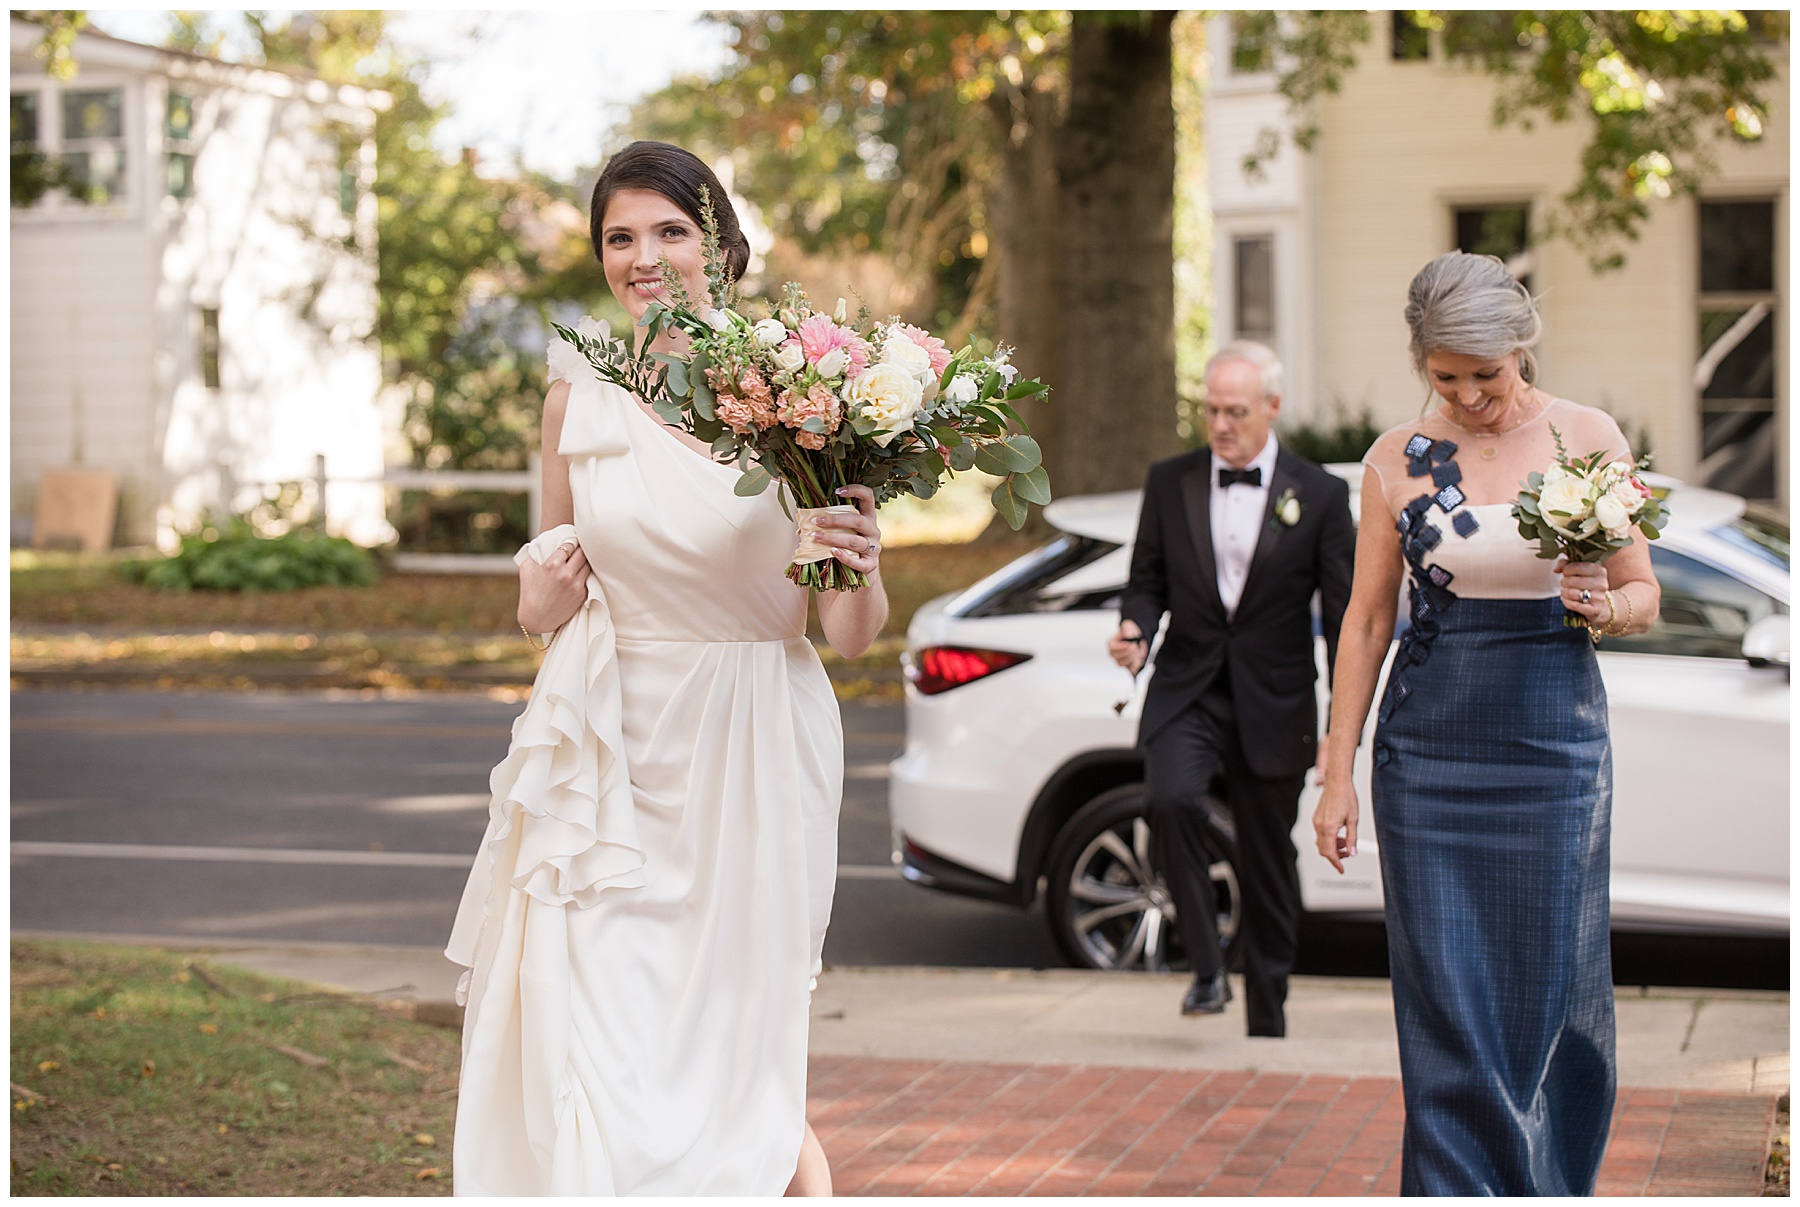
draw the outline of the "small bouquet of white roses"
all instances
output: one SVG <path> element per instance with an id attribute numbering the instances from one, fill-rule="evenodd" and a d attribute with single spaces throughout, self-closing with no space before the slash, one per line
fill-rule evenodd
<path id="1" fill-rule="evenodd" d="M 1537 556 L 1544 559 L 1565 558 L 1572 562 L 1600 563 L 1618 550 L 1632 544 L 1634 527 L 1649 540 L 1658 539 L 1667 516 L 1662 501 L 1638 475 L 1649 463 L 1647 456 L 1634 464 L 1599 451 L 1571 460 L 1554 425 L 1551 429 L 1558 453 L 1546 471 L 1529 473 L 1512 509 L 1522 537 L 1539 545 Z M 1572 616 L 1567 622 L 1582 627 L 1586 620 Z"/>
<path id="2" fill-rule="evenodd" d="M 810 538 L 809 523 L 824 510 L 852 510 L 835 492 L 844 485 L 866 484 L 880 504 L 904 492 L 928 499 L 950 473 L 975 468 L 1003 478 L 992 494 L 995 507 L 1015 530 L 1023 524 L 1029 503 L 1047 504 L 1051 497 L 1039 450 L 1012 404 L 1048 392 L 1038 380 L 1020 380 L 1003 347 L 986 356 L 969 347 L 953 352 L 938 337 L 895 318 L 873 323 L 865 306 L 852 323 L 841 298 L 832 314 L 814 310 L 800 286 L 788 283 L 773 314 L 756 320 L 736 310 L 713 222 L 706 221 L 704 242 L 711 306 L 689 297 L 667 262 L 661 273 L 671 300 L 649 306 L 640 322 L 646 330 L 643 348 L 664 329 L 683 330 L 691 339 L 685 354 L 635 354 L 594 325 L 554 329 L 607 379 L 644 397 L 665 421 L 710 443 L 715 460 L 740 466 L 739 495 L 756 495 L 778 481 L 799 509 L 800 541 L 788 578 L 818 590 L 855 590 L 867 581 Z"/>

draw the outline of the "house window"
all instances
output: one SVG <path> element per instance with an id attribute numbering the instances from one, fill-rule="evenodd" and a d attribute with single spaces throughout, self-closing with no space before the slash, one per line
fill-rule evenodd
<path id="1" fill-rule="evenodd" d="M 1230 62 L 1232 74 L 1254 74 L 1272 71 L 1278 34 L 1276 13 L 1272 11 L 1237 11 L 1230 14 L 1231 46 Z"/>
<path id="2" fill-rule="evenodd" d="M 14 207 L 27 208 L 34 205 L 53 184 L 51 166 L 41 147 L 39 116 L 39 94 L 35 92 L 10 94 L 11 159 L 11 203 Z"/>
<path id="3" fill-rule="evenodd" d="M 1234 295 L 1236 301 L 1234 335 L 1239 338 L 1270 342 L 1275 332 L 1273 235 L 1240 236 L 1233 240 Z"/>
<path id="4" fill-rule="evenodd" d="M 1459 10 L 1443 13 L 1443 37 L 1445 53 L 1450 56 L 1477 56 L 1530 45 L 1530 36 L 1519 32 L 1515 12 L 1494 10 Z"/>
<path id="5" fill-rule="evenodd" d="M 220 346 L 219 313 L 217 308 L 201 308 L 200 352 L 201 374 L 204 387 L 217 390 L 220 386 Z"/>
<path id="6" fill-rule="evenodd" d="M 1704 485 L 1755 499 L 1772 499 L 1776 493 L 1778 425 L 1776 421 L 1777 376 L 1776 341 L 1778 296 L 1775 290 L 1775 203 L 1771 200 L 1732 200 L 1700 203 L 1700 286 L 1698 314 L 1700 356 L 1695 372 L 1701 433 L 1699 476 Z"/>
<path id="7" fill-rule="evenodd" d="M 1496 256 L 1506 263 L 1509 270 L 1529 291 L 1532 287 L 1530 240 L 1530 208 L 1527 203 L 1458 207 L 1453 210 L 1455 248 L 1466 253 Z"/>
<path id="8" fill-rule="evenodd" d="M 125 193 L 126 156 L 123 123 L 123 93 L 120 89 L 67 91 L 62 94 L 62 161 L 68 194 L 75 200 L 91 204 L 105 204 L 119 201 Z"/>
<path id="9" fill-rule="evenodd" d="M 1423 61 L 1429 58 L 1429 28 L 1420 22 L 1420 10 L 1392 10 L 1391 15 L 1391 56 L 1394 61 Z"/>
<path id="10" fill-rule="evenodd" d="M 195 150 L 192 139 L 194 120 L 194 106 L 192 97 L 170 91 L 167 97 L 164 135 L 168 194 L 177 199 L 192 197 Z"/>

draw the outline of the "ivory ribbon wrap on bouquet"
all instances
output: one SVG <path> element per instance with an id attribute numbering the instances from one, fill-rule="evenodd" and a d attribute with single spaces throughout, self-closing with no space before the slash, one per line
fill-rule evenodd
<path id="1" fill-rule="evenodd" d="M 817 539 L 819 532 L 818 517 L 828 514 L 857 514 L 858 508 L 851 504 L 842 504 L 819 508 L 802 508 L 797 510 L 797 524 L 799 541 L 790 564 L 799 565 L 825 560 L 833 556 L 833 546 L 822 543 Z"/>

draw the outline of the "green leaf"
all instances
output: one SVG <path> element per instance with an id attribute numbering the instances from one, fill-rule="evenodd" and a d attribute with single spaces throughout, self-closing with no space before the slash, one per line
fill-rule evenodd
<path id="1" fill-rule="evenodd" d="M 1033 438 L 1025 434 L 1018 434 L 1007 438 L 1003 445 L 1010 450 L 1014 461 L 1014 471 L 1022 473 L 1042 464 L 1042 450 Z"/>
<path id="2" fill-rule="evenodd" d="M 746 468 L 734 486 L 734 494 L 744 497 L 757 496 L 767 489 L 773 480 L 769 472 L 758 463 Z"/>
<path id="3" fill-rule="evenodd" d="M 1017 382 L 1005 393 L 1004 398 L 1009 401 L 1018 400 L 1043 394 L 1048 392 L 1048 387 L 1038 380 L 1022 380 Z"/>
<path id="4" fill-rule="evenodd" d="M 921 477 L 912 477 L 906 481 L 906 485 L 913 495 L 921 499 L 930 499 L 937 491 L 936 483 Z"/>
<path id="5" fill-rule="evenodd" d="M 992 502 L 997 512 L 1009 525 L 1015 531 L 1019 530 L 1027 517 L 1028 509 L 1027 503 L 1019 495 L 1014 487 L 1013 480 L 1009 477 L 996 486 L 992 494 Z"/>
<path id="6" fill-rule="evenodd" d="M 1003 445 L 991 443 L 976 446 L 974 456 L 974 467 L 990 475 L 1005 477 L 1012 472 L 1011 460 L 1005 453 Z"/>
<path id="7" fill-rule="evenodd" d="M 957 472 L 963 472 L 972 468 L 975 464 L 977 457 L 976 447 L 970 443 L 965 441 L 951 447 L 947 461 L 950 469 Z"/>
<path id="8" fill-rule="evenodd" d="M 1024 473 L 1011 475 L 1010 478 L 1018 494 L 1029 502 L 1045 505 L 1051 501 L 1051 491 L 1046 471 L 1040 465 Z"/>
<path id="9" fill-rule="evenodd" d="M 714 391 L 703 378 L 697 378 L 693 383 L 691 402 L 696 415 L 707 420 L 714 420 L 716 416 Z"/>
<path id="10" fill-rule="evenodd" d="M 1638 525 L 1639 529 L 1648 540 L 1655 540 L 1660 539 L 1660 529 L 1647 522 L 1640 520 Z"/>
<path id="11" fill-rule="evenodd" d="M 671 393 L 685 399 L 691 394 L 688 365 L 679 360 L 669 360 L 664 383 Z"/>

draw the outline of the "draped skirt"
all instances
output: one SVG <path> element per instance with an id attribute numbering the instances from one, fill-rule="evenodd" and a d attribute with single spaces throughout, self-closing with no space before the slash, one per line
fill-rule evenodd
<path id="1" fill-rule="evenodd" d="M 1615 1035 L 1609 942 L 1609 845 L 1611 758 L 1604 688 L 1587 630 L 1564 626 L 1560 600 L 1455 599 L 1448 607 L 1429 610 L 1404 638 L 1381 705 L 1374 745 L 1373 810 L 1380 851 L 1406 1118 L 1401 1192 L 1414 1195 L 1591 1195 L 1609 1131 L 1616 1086 Z"/>

